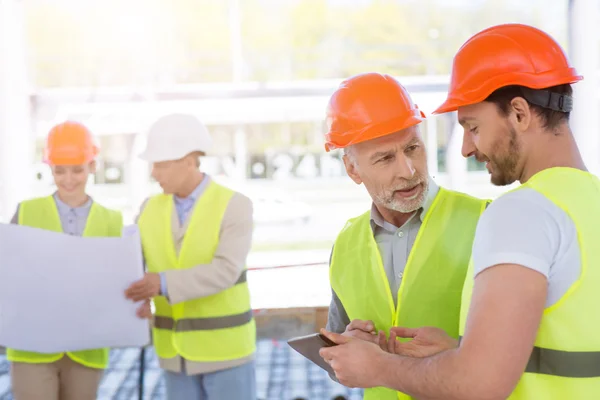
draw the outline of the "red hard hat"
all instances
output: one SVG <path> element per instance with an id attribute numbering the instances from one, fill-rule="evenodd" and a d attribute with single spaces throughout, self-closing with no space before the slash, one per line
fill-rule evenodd
<path id="1" fill-rule="evenodd" d="M 460 107 L 481 102 L 496 90 L 506 86 L 517 85 L 535 89 L 543 89 L 558 85 L 574 83 L 583 79 L 570 65 L 564 52 L 558 43 L 546 33 L 536 28 L 520 24 L 505 24 L 488 28 L 478 33 L 465 42 L 454 57 L 449 92 L 446 100 L 433 114 L 438 114 L 457 110 Z"/>
<path id="2" fill-rule="evenodd" d="M 405 88 L 395 79 L 391 76 L 377 73 L 366 73 L 354 76 L 342 82 L 330 99 L 327 110 L 327 116 L 328 132 L 325 136 L 325 147 L 327 151 L 348 146 L 397 132 L 420 123 L 424 120 L 425 116 L 413 102 Z"/>
<path id="3" fill-rule="evenodd" d="M 92 135 L 86 126 L 77 122 L 67 121 L 54 126 L 49 132 L 44 150 L 44 162 L 53 165 L 80 165 L 85 164 L 93 160 L 98 153 L 98 147 L 94 144 Z"/>

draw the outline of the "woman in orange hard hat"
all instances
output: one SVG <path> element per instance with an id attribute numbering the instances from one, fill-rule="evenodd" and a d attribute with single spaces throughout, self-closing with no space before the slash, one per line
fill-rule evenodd
<path id="1" fill-rule="evenodd" d="M 322 351 L 344 384 L 361 387 L 382 386 L 394 388 L 420 398 L 464 399 L 497 399 L 592 400 L 600 397 L 600 320 L 600 248 L 597 244 L 600 233 L 600 180 L 586 169 L 568 122 L 573 105 L 571 84 L 583 79 L 570 65 L 561 47 L 546 33 L 526 25 L 508 24 L 489 28 L 473 36 L 460 49 L 454 59 L 449 96 L 436 113 L 456 111 L 464 132 L 462 152 L 465 157 L 473 156 L 485 163 L 494 185 L 507 185 L 518 181 L 522 186 L 501 196 L 484 212 L 477 227 L 470 270 L 465 283 L 461 308 L 460 345 L 441 352 L 438 345 L 443 335 L 422 337 L 417 329 L 411 343 L 390 342 L 381 344 L 390 354 L 375 346 L 330 335 L 340 346 Z M 399 355 L 406 345 L 419 348 L 424 358 L 410 358 Z"/>
<path id="2" fill-rule="evenodd" d="M 89 130 L 82 124 L 75 122 L 64 122 L 52 128 L 48 135 L 44 152 L 44 161 L 50 166 L 57 190 L 54 194 L 21 202 L 12 220 L 13 223 L 81 236 L 121 236 L 122 228 L 122 217 L 120 212 L 110 210 L 94 202 L 86 192 L 86 185 L 90 174 L 95 172 L 95 157 L 99 153 Z M 96 393 L 109 357 L 109 349 L 99 349 L 53 354 L 42 354 L 14 349 L 7 349 L 7 358 L 11 363 L 11 377 L 13 393 L 16 400 L 96 400 Z"/>

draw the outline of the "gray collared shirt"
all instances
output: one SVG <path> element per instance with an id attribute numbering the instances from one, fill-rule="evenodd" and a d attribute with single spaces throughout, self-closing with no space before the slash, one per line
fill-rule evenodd
<path id="1" fill-rule="evenodd" d="M 397 227 L 390 223 L 384 220 L 373 203 L 371 210 L 371 225 L 387 277 L 390 285 L 390 289 L 395 303 L 397 302 L 397 296 L 408 257 L 413 246 L 425 215 L 432 203 L 439 190 L 437 184 L 430 179 L 429 190 L 426 198 L 423 207 L 415 212 L 401 227 Z"/>
<path id="2" fill-rule="evenodd" d="M 57 193 L 53 193 L 53 198 L 55 202 L 62 226 L 63 232 L 70 235 L 79 236 L 83 235 L 89 214 L 93 201 L 91 197 L 82 206 L 76 207 L 72 207 L 60 200 Z M 14 224 L 18 224 L 19 205 L 11 221 Z"/>
<path id="3" fill-rule="evenodd" d="M 399 228 L 384 220 L 373 203 L 371 210 L 371 226 L 388 280 L 394 303 L 397 303 L 397 296 L 407 261 L 424 217 L 439 192 L 439 187 L 430 177 L 429 182 L 429 190 L 423 206 Z M 344 331 L 350 320 L 337 294 L 332 290 L 332 300 L 330 305 L 327 326 L 328 330 L 340 333 Z"/>

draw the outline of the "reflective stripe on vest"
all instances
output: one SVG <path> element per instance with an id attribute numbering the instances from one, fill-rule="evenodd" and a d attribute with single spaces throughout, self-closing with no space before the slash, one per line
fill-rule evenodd
<path id="1" fill-rule="evenodd" d="M 158 296 L 153 299 L 156 308 L 153 329 L 154 345 L 159 358 L 171 358 L 179 355 L 188 360 L 198 362 L 226 361 L 250 356 L 255 350 L 256 343 L 256 330 L 251 308 L 245 270 L 235 285 L 219 293 L 171 305 L 164 296 Z M 149 272 L 160 272 L 173 269 L 200 268 L 211 263 L 218 244 L 221 223 L 233 191 L 211 181 L 193 209 L 190 221 L 178 255 L 173 240 L 171 224 L 174 212 L 172 196 L 162 195 L 153 197 L 147 202 L 138 222 L 140 229 L 145 259 Z"/>
<path id="2" fill-rule="evenodd" d="M 551 375 L 572 378 L 589 378 L 600 377 L 600 352 L 574 352 L 546 349 L 535 346 L 532 351 L 525 370 L 526 373 L 531 373 Z M 462 335 L 458 340 L 462 340 Z"/>
<path id="3" fill-rule="evenodd" d="M 244 313 L 234 315 L 206 318 L 197 318 L 179 319 L 176 324 L 173 318 L 158 316 L 154 318 L 154 327 L 157 329 L 173 330 L 179 332 L 202 330 L 211 330 L 237 327 L 244 325 L 252 321 L 253 315 L 251 310 Z M 247 283 L 247 272 L 248 271 L 244 270 L 235 284 Z"/>
<path id="4" fill-rule="evenodd" d="M 21 225 L 39 228 L 62 233 L 62 225 L 53 196 L 49 196 L 25 201 L 19 205 L 18 223 Z M 114 237 L 121 236 L 122 228 L 122 217 L 119 212 L 107 209 L 93 202 L 90 211 L 83 234 L 86 237 Z M 109 349 L 93 349 L 66 353 L 71 359 L 83 365 L 91 368 L 104 369 L 108 365 L 109 355 Z M 65 353 L 45 354 L 11 349 L 7 349 L 7 359 L 14 362 L 35 363 L 48 363 L 60 360 Z"/>
<path id="5" fill-rule="evenodd" d="M 238 327 L 246 324 L 252 321 L 253 316 L 252 311 L 247 311 L 247 312 L 240 314 L 223 317 L 201 318 L 191 319 L 179 319 L 176 323 L 172 318 L 164 317 L 155 317 L 154 322 L 154 326 L 158 329 L 174 330 L 176 332 L 181 332 L 207 330 L 213 330 Z"/>
<path id="6" fill-rule="evenodd" d="M 397 298 L 398 304 L 394 304 L 388 281 L 370 223 L 370 212 L 349 221 L 337 238 L 333 250 L 330 271 L 331 285 L 350 319 L 372 320 L 375 324 L 375 329 L 387 331 L 393 326 L 411 327 L 432 326 L 442 328 L 454 337 L 458 336 L 461 291 L 464 282 L 477 222 L 486 205 L 486 201 L 441 188 L 425 216 L 407 262 Z M 384 388 L 372 388 L 365 391 L 365 399 L 410 399 L 407 395 Z"/>
<path id="7" fill-rule="evenodd" d="M 600 352 L 571 352 L 541 348 L 536 346 L 533 350 L 527 365 L 525 372 L 575 378 L 587 378 L 600 377 Z"/>
<path id="8" fill-rule="evenodd" d="M 529 188 L 539 192 L 568 214 L 574 223 L 577 230 L 581 257 L 581 275 L 557 303 L 545 309 L 539 327 L 534 347 L 524 373 L 509 399 L 516 400 L 543 399 L 547 400 L 580 399 L 592 399 L 597 397 L 600 392 L 600 321 L 597 314 L 600 303 L 600 247 L 597 243 L 600 232 L 600 180 L 591 174 L 576 169 L 556 167 L 542 171 L 533 176 L 527 183 L 516 189 Z M 461 315 L 461 335 L 465 327 L 474 284 L 472 262 L 469 277 L 465 282 Z"/>

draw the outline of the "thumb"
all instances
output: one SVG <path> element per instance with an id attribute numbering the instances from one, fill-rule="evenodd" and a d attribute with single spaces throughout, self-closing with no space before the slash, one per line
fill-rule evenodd
<path id="1" fill-rule="evenodd" d="M 395 336 L 402 338 L 412 338 L 416 337 L 418 332 L 418 327 L 417 329 L 413 328 L 399 327 L 391 327 L 390 332 L 395 334 Z"/>
<path id="2" fill-rule="evenodd" d="M 143 305 L 136 310 L 136 315 L 140 318 L 144 318 L 146 314 Z"/>
<path id="3" fill-rule="evenodd" d="M 344 344 L 350 341 L 351 339 L 350 337 L 344 336 L 343 335 L 332 332 L 327 331 L 326 329 L 322 328 L 320 331 L 320 333 L 333 342 L 339 345 Z"/>
<path id="4" fill-rule="evenodd" d="M 370 332 L 374 331 L 374 324 L 372 321 L 368 320 L 360 320 L 356 319 L 351 321 L 349 325 L 347 326 L 347 330 L 360 330 L 366 332 Z"/>

